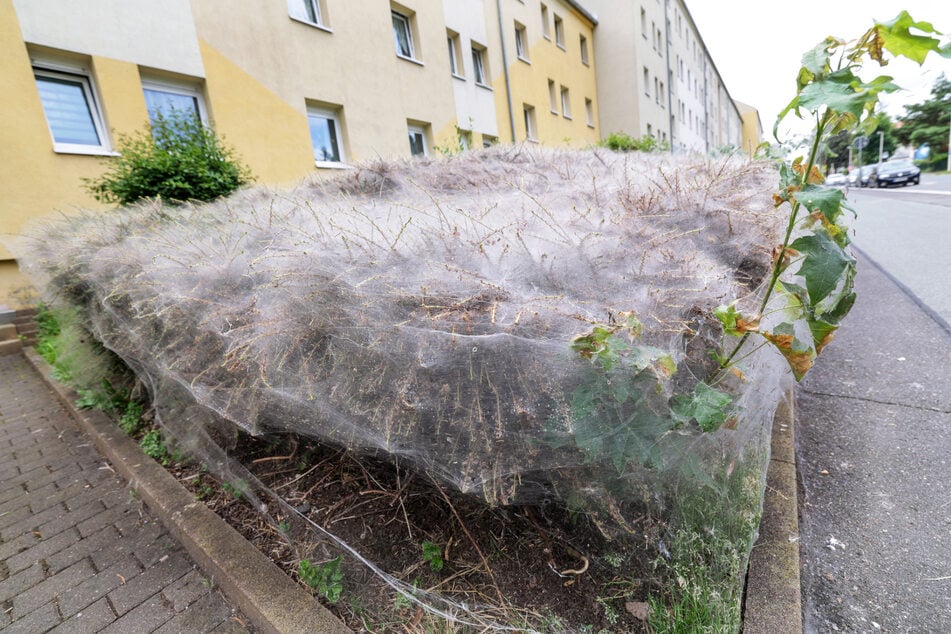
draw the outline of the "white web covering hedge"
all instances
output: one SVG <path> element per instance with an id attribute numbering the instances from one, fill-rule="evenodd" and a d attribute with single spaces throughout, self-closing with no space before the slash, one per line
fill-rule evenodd
<path id="1" fill-rule="evenodd" d="M 279 193 L 257 188 L 209 205 L 173 207 L 152 203 L 105 213 L 83 214 L 37 231 L 17 249 L 20 261 L 56 299 L 83 307 L 93 332 L 146 380 L 162 420 L 207 449 L 210 428 L 225 420 L 255 434 L 284 429 L 353 449 L 409 458 L 445 483 L 495 504 L 532 503 L 553 497 L 591 514 L 606 535 L 624 535 L 631 515 L 644 504 L 669 505 L 668 489 L 685 480 L 702 486 L 753 453 L 762 477 L 770 426 L 786 372 L 778 355 L 763 349 L 742 361 L 743 381 L 733 375 L 716 386 L 733 397 L 723 425 L 716 431 L 702 431 L 696 421 L 672 418 L 669 405 L 674 394 L 690 394 L 717 369 L 706 353 L 720 343 L 713 307 L 737 299 L 754 303 L 782 222 L 770 201 L 776 174 L 770 167 L 740 159 L 508 148 L 466 153 L 443 160 L 378 163 Z M 622 323 L 632 311 L 644 331 L 608 372 L 571 349 L 572 340 L 596 327 Z"/>

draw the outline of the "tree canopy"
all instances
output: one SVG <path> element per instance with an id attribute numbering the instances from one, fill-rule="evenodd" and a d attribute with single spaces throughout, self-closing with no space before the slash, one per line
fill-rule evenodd
<path id="1" fill-rule="evenodd" d="M 927 143 L 931 149 L 931 156 L 921 167 L 935 170 L 944 169 L 947 164 L 949 133 L 951 126 L 951 81 L 943 73 L 935 82 L 929 99 L 921 103 L 905 106 L 906 114 L 898 119 L 900 124 L 894 132 L 901 143 L 917 147 Z"/>

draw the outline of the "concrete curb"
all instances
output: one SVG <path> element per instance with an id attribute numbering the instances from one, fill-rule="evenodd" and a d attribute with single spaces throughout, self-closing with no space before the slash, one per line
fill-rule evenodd
<path id="1" fill-rule="evenodd" d="M 747 634 L 799 634 L 803 631 L 800 576 L 797 473 L 795 447 L 794 391 L 790 390 L 777 410 L 773 425 L 771 459 L 768 468 L 763 512 L 758 539 L 751 552 L 747 577 L 743 631 Z"/>
<path id="2" fill-rule="evenodd" d="M 101 412 L 76 409 L 75 405 L 76 393 L 52 379 L 50 366 L 33 350 L 23 350 L 24 355 L 103 454 L 160 519 L 204 572 L 251 621 L 259 631 L 271 633 L 313 633 L 342 634 L 351 632 L 346 626 L 228 524 L 200 502 L 161 466 L 142 452 L 139 446 Z"/>

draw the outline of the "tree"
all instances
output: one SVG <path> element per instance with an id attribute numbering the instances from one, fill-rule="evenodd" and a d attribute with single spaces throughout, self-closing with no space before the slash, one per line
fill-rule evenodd
<path id="1" fill-rule="evenodd" d="M 884 136 L 884 155 L 882 160 L 885 160 L 885 156 L 892 156 L 899 144 L 896 128 L 889 117 L 884 114 L 880 114 L 875 129 L 867 135 L 868 145 L 862 150 L 862 162 L 866 165 L 878 162 L 880 145 L 879 132 Z M 856 136 L 848 131 L 843 131 L 829 138 L 826 145 L 824 157 L 824 163 L 828 165 L 830 169 L 838 170 L 848 166 L 850 144 L 852 147 L 852 164 L 857 166 L 858 154 L 854 146 Z"/>
<path id="2" fill-rule="evenodd" d="M 925 169 L 940 170 L 946 166 L 948 151 L 949 129 L 951 125 L 951 81 L 943 73 L 935 82 L 929 99 L 919 104 L 905 106 L 906 114 L 899 118 L 901 125 L 895 132 L 902 143 L 918 147 L 928 143 L 931 149 L 931 157 L 921 166 Z"/>
<path id="3" fill-rule="evenodd" d="M 111 160 L 107 171 L 98 179 L 85 179 L 86 187 L 98 201 L 107 203 L 130 204 L 144 198 L 160 198 L 173 204 L 191 201 L 209 201 L 231 193 L 251 180 L 250 172 L 218 138 L 213 130 L 205 125 L 194 115 L 173 112 L 170 116 L 159 115 L 145 129 L 134 135 L 120 138 L 119 143 L 120 157 Z"/>

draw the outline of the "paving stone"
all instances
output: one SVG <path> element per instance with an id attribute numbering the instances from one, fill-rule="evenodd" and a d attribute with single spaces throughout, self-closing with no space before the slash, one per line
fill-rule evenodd
<path id="1" fill-rule="evenodd" d="M 21 592 L 13 598 L 14 610 L 13 614 L 15 619 L 27 614 L 49 602 L 70 588 L 80 583 L 85 579 L 95 574 L 92 564 L 87 558 L 78 562 L 72 566 L 49 577 L 25 591 Z"/>
<path id="2" fill-rule="evenodd" d="M 209 595 L 212 591 L 211 585 L 198 570 L 193 570 L 162 590 L 163 596 L 171 602 L 175 611 L 180 612 L 204 595 Z"/>
<path id="3" fill-rule="evenodd" d="M 74 528 L 62 532 L 50 538 L 41 540 L 31 547 L 18 553 L 5 560 L 11 573 L 20 571 L 40 562 L 57 553 L 74 545 L 81 538 Z"/>
<path id="4" fill-rule="evenodd" d="M 36 543 L 40 541 L 39 537 L 32 532 L 28 532 L 18 536 L 10 541 L 0 543 L 0 561 L 3 561 L 10 557 L 31 547 Z"/>
<path id="5" fill-rule="evenodd" d="M 141 566 L 132 557 L 128 556 L 121 559 L 111 566 L 86 579 L 62 594 L 59 598 L 60 613 L 64 617 L 69 617 L 78 612 L 83 611 L 92 604 L 104 598 L 110 592 L 116 588 L 129 582 L 142 572 Z"/>
<path id="6" fill-rule="evenodd" d="M 43 570 L 40 564 L 36 564 L 29 568 L 12 575 L 2 582 L 0 582 L 0 604 L 10 600 L 41 582 L 45 577 Z"/>
<path id="7" fill-rule="evenodd" d="M 192 569 L 192 565 L 181 552 L 175 552 L 152 567 L 148 568 L 134 579 L 110 592 L 108 596 L 117 614 L 121 616 L 154 594 L 157 590 L 169 585 L 186 574 Z"/>
<path id="8" fill-rule="evenodd" d="M 133 609 L 102 630 L 102 634 L 147 634 L 152 632 L 174 617 L 175 613 L 170 606 L 158 592 L 140 603 Z"/>
<path id="9" fill-rule="evenodd" d="M 59 624 L 61 620 L 57 611 L 55 604 L 49 603 L 20 618 L 14 618 L 11 624 L 4 629 L 4 634 L 34 634 L 38 632 L 44 632 Z"/>
<path id="10" fill-rule="evenodd" d="M 89 503 L 39 526 L 38 529 L 42 537 L 51 536 L 72 527 L 97 514 L 106 510 L 104 505 L 100 500 L 96 500 Z"/>
<path id="11" fill-rule="evenodd" d="M 64 620 L 62 624 L 51 630 L 49 634 L 91 634 L 99 631 L 117 619 L 107 599 L 104 597 L 91 605 Z"/>
<path id="12" fill-rule="evenodd" d="M 65 568 L 84 558 L 89 557 L 99 571 L 104 569 L 116 561 L 121 557 L 126 547 L 115 528 L 110 526 L 86 538 L 81 539 L 71 547 L 47 558 L 46 561 L 51 571 L 56 572 Z"/>
<path id="13" fill-rule="evenodd" d="M 65 515 L 65 508 L 61 503 L 48 508 L 41 512 L 35 514 L 29 513 L 28 507 L 25 513 L 17 512 L 16 521 L 10 523 L 8 526 L 0 527 L 0 539 L 6 541 L 24 533 L 35 530 L 41 525 L 50 522 L 56 521 Z"/>
<path id="14" fill-rule="evenodd" d="M 203 633 L 211 631 L 231 617 L 231 612 L 216 593 L 208 593 L 206 588 L 206 593 L 188 606 L 182 610 L 178 610 L 178 614 L 164 625 L 155 631 L 155 634 L 179 634 L 183 632 L 196 633 Z"/>
<path id="15" fill-rule="evenodd" d="M 23 488 L 20 495 L 12 498 L 4 502 L 0 503 L 0 516 L 7 512 L 15 510 L 22 506 L 27 505 L 55 494 L 59 489 L 55 483 L 52 483 L 35 492 L 28 492 Z M 31 509 L 35 512 L 41 510 L 45 507 Z"/>

